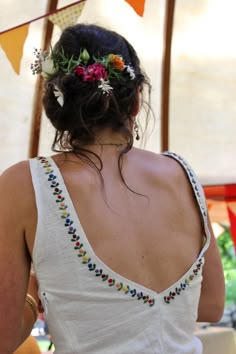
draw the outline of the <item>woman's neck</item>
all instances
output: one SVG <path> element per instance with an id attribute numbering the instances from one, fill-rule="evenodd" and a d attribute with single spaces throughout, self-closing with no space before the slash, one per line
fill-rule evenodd
<path id="1" fill-rule="evenodd" d="M 123 134 L 119 132 L 115 132 L 110 129 L 105 129 L 96 134 L 95 139 L 93 143 L 89 144 L 91 146 L 93 145 L 98 146 L 96 145 L 104 146 L 108 146 L 121 147 L 127 145 L 128 141 L 126 136 Z"/>

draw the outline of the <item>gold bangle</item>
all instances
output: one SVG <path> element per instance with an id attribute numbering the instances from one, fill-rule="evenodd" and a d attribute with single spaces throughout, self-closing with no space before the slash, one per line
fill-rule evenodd
<path id="1" fill-rule="evenodd" d="M 31 309 L 33 313 L 35 318 L 35 322 L 37 321 L 38 315 L 38 308 L 36 300 L 29 294 L 27 294 L 26 297 L 25 302 Z"/>

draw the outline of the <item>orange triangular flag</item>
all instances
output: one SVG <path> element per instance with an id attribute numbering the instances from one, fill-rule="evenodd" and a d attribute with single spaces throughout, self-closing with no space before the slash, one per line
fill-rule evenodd
<path id="1" fill-rule="evenodd" d="M 143 16 L 145 4 L 145 0 L 126 0 L 133 8 L 139 16 Z"/>
<path id="2" fill-rule="evenodd" d="M 25 24 L 27 25 L 24 25 L 8 31 L 4 33 L 0 34 L 0 44 L 11 64 L 16 73 L 19 74 L 20 72 L 20 67 L 21 59 L 23 54 L 23 50 L 24 44 L 28 34 L 29 24 Z"/>
<path id="3" fill-rule="evenodd" d="M 59 11 L 54 14 L 48 16 L 48 18 L 53 24 L 58 26 L 61 30 L 64 30 L 68 26 L 76 24 L 76 23 L 78 19 L 81 14 L 85 4 L 85 0 L 84 2 L 69 7 L 63 10 Z"/>

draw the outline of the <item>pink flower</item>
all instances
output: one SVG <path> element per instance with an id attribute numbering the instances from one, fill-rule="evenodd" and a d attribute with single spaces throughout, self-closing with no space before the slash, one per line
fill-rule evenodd
<path id="1" fill-rule="evenodd" d="M 74 71 L 78 76 L 82 76 L 84 82 L 85 81 L 98 81 L 102 79 L 104 80 L 107 79 L 108 75 L 108 74 L 104 66 L 98 63 L 93 63 L 95 64 L 90 65 L 86 68 L 85 68 L 82 66 L 77 66 Z"/>
<path id="2" fill-rule="evenodd" d="M 89 65 L 87 71 L 87 80 L 90 81 L 99 81 L 101 79 L 106 79 L 108 74 L 103 65 L 102 65 L 98 63 L 94 63 L 93 65 Z"/>
<path id="3" fill-rule="evenodd" d="M 92 65 L 89 65 L 86 73 L 84 77 L 84 81 L 98 81 L 102 79 L 106 79 L 107 78 L 107 74 L 106 70 L 103 65 L 99 64 L 100 63 L 96 63 Z"/>

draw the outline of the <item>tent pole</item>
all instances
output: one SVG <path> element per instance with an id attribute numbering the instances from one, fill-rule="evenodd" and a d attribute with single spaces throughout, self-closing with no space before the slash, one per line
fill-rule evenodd
<path id="1" fill-rule="evenodd" d="M 32 122 L 30 139 L 29 154 L 29 158 L 37 157 L 38 153 L 39 145 L 40 131 L 42 112 L 42 107 L 43 85 L 43 79 L 41 75 L 37 76 L 34 98 L 32 116 Z M 43 51 L 48 49 L 50 45 L 53 31 L 53 24 L 45 17 L 44 23 L 42 39 L 42 49 Z M 49 0 L 47 8 L 46 13 L 49 13 L 57 9 L 58 0 Z"/>
<path id="2" fill-rule="evenodd" d="M 161 125 L 161 151 L 167 151 L 169 148 L 169 102 L 170 80 L 171 53 L 171 47 L 173 27 L 175 0 L 166 0 L 165 11 L 164 36 L 162 65 L 161 84 L 161 111 L 160 115 Z"/>

